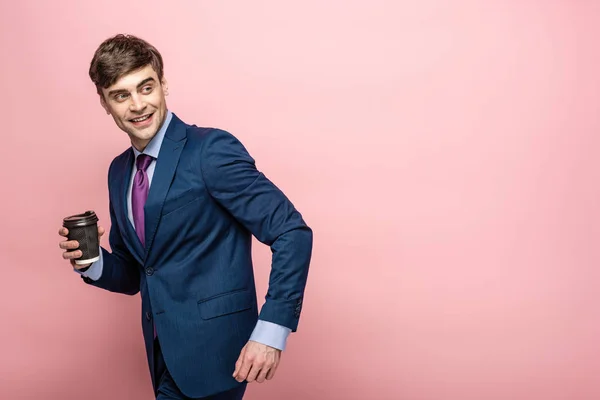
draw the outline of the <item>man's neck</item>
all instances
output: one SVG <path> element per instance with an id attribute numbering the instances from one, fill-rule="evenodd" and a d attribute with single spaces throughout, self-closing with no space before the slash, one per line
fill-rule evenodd
<path id="1" fill-rule="evenodd" d="M 131 142 L 132 147 L 133 147 L 138 151 L 141 153 L 142 153 L 152 139 L 148 140 L 141 141 L 135 140 L 132 139 Z"/>

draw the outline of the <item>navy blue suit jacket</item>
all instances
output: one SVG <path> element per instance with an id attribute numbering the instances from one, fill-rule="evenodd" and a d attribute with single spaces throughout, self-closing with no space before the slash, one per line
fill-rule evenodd
<path id="1" fill-rule="evenodd" d="M 108 175 L 111 227 L 109 238 L 112 253 L 102 249 L 104 263 L 102 276 L 96 281 L 83 277 L 87 283 L 110 291 L 132 295 L 142 293 L 142 324 L 150 372 L 154 377 L 153 330 L 155 325 L 167 368 L 181 391 L 189 397 L 201 397 L 227 390 L 239 385 L 232 376 L 239 353 L 250 337 L 259 316 L 251 255 L 252 235 L 271 248 L 273 257 L 266 301 L 260 311 L 260 318 L 290 328 L 294 333 L 298 325 L 312 250 L 312 231 L 287 197 L 256 168 L 254 159 L 234 136 L 222 130 L 187 125 L 174 114 L 158 155 L 152 184 L 145 207 L 145 230 L 146 244 L 144 249 L 127 217 L 126 195 L 135 156 L 130 148 L 113 160 Z"/>

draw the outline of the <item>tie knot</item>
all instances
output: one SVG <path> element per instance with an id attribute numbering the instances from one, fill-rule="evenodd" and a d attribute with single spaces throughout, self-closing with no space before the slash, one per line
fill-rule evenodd
<path id="1" fill-rule="evenodd" d="M 138 170 L 146 171 L 146 170 L 150 164 L 153 158 L 152 156 L 145 154 L 141 154 L 137 157 L 136 161 L 136 165 Z"/>

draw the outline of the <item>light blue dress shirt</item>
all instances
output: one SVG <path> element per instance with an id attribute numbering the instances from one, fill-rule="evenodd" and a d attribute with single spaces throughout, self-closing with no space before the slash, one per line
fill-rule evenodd
<path id="1" fill-rule="evenodd" d="M 281 350 L 285 349 L 287 339 L 291 331 L 289 328 L 268 321 L 264 321 L 259 319 L 251 336 L 250 340 L 258 342 Z M 143 153 L 152 156 L 153 159 L 146 172 L 147 172 L 149 183 L 151 185 L 154 173 L 157 158 L 167 129 L 172 118 L 172 111 L 167 111 L 165 122 L 152 140 L 148 144 L 141 154 L 133 145 L 132 148 L 136 158 Z M 102 253 L 100 250 L 100 259 L 93 263 L 86 272 L 75 271 L 93 280 L 97 280 L 102 276 L 103 262 Z M 133 227 L 134 226 L 131 203 L 131 196 L 133 180 L 137 168 L 132 168 L 132 173 L 127 193 L 127 203 L 128 217 Z"/>

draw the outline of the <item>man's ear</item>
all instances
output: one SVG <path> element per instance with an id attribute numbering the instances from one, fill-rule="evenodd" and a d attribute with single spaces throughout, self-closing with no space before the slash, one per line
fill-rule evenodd
<path id="1" fill-rule="evenodd" d="M 101 106 L 103 107 L 107 114 L 111 114 L 110 113 L 108 106 L 105 101 L 104 96 L 101 92 L 99 95 Z"/>
<path id="2" fill-rule="evenodd" d="M 161 83 L 163 90 L 165 96 L 167 96 L 169 92 L 168 91 L 168 83 L 166 79 L 166 78 L 163 77 L 161 81 Z"/>

